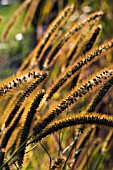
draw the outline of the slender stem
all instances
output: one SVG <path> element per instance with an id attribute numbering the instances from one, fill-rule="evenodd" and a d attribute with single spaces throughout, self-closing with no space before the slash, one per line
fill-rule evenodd
<path id="1" fill-rule="evenodd" d="M 0 170 L 2 170 L 3 167 L 7 165 L 8 162 L 20 152 L 23 148 L 23 147 L 26 143 L 32 136 L 32 135 L 28 137 L 20 146 L 14 153 L 10 156 L 2 166 L 0 166 Z"/>
<path id="2" fill-rule="evenodd" d="M 50 155 L 46 148 L 45 148 L 41 142 L 39 142 L 42 147 L 45 151 L 49 157 L 50 161 L 50 166 L 51 168 L 51 164 L 52 160 Z"/>
<path id="3" fill-rule="evenodd" d="M 66 168 L 66 165 L 73 150 L 76 144 L 78 138 L 81 133 L 78 133 L 73 142 L 73 144 L 70 150 L 66 160 L 62 169 L 63 170 L 67 169 Z"/>

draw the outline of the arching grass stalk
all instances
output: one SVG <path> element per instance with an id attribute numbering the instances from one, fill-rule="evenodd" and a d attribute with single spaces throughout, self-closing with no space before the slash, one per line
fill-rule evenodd
<path id="1" fill-rule="evenodd" d="M 94 112 L 90 114 L 85 112 L 79 114 L 77 114 L 70 116 L 64 117 L 64 118 L 54 122 L 50 124 L 44 129 L 39 133 L 37 127 L 36 129 L 36 125 L 35 128 L 33 130 L 34 139 L 29 143 L 27 144 L 34 143 L 35 143 L 41 140 L 47 136 L 62 129 L 76 125 L 85 125 L 89 124 L 93 125 L 92 124 L 104 126 L 113 128 L 113 116 L 108 115 L 104 114 L 94 113 Z"/>

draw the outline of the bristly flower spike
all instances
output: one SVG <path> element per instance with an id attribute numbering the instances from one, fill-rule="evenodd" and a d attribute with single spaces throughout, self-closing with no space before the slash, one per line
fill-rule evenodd
<path id="1" fill-rule="evenodd" d="M 92 100 L 87 109 L 88 112 L 91 113 L 89 112 L 94 112 L 96 107 L 100 101 L 101 101 L 103 97 L 106 93 L 107 91 L 108 93 L 108 91 L 113 85 L 113 77 L 110 77 L 107 82 L 106 81 L 104 85 L 103 83 L 103 86 L 101 88 Z"/>
<path id="2" fill-rule="evenodd" d="M 78 74 L 78 73 L 81 69 L 82 68 L 87 65 L 90 64 L 97 59 L 106 53 L 113 48 L 113 38 L 112 40 L 107 42 L 106 44 L 106 42 L 100 45 L 101 46 L 92 50 L 87 53 L 86 54 L 85 56 L 81 56 L 73 65 L 66 68 L 65 72 L 61 74 L 54 84 L 52 85 L 50 89 L 48 89 L 45 95 L 43 100 L 42 101 L 43 104 L 43 101 L 46 101 L 50 99 L 51 99 L 51 98 L 55 92 L 59 90 L 65 83 L 67 81 L 71 80 L 71 78 L 74 74 L 74 76 Z"/>
<path id="3" fill-rule="evenodd" d="M 24 101 L 37 86 L 46 79 L 47 75 L 47 73 L 45 72 L 41 72 L 43 73 L 39 74 L 38 78 L 36 78 L 36 80 L 25 90 L 23 94 L 19 97 L 14 106 L 9 112 L 8 114 L 7 112 L 7 115 L 4 121 L 2 127 L 3 125 L 3 128 L 9 127 L 8 126 L 15 116 L 15 115 L 18 111 L 22 105 L 22 104 Z"/>
<path id="4" fill-rule="evenodd" d="M 51 51 L 49 55 L 45 61 L 43 66 L 45 67 L 43 68 L 46 68 L 51 65 L 52 65 L 53 59 L 55 59 L 55 57 L 58 52 L 67 41 L 68 41 L 71 36 L 72 36 L 84 26 L 92 21 L 99 19 L 103 14 L 103 12 L 101 11 L 97 11 L 99 12 L 96 12 L 90 15 L 82 21 L 80 22 L 79 22 L 72 27 L 63 37 L 57 45 L 56 43 L 56 45 Z"/>
<path id="5" fill-rule="evenodd" d="M 22 120 L 22 124 L 21 134 L 19 146 L 21 146 L 21 145 L 27 138 L 29 134 L 30 128 L 32 124 L 33 119 L 36 112 L 36 108 L 37 108 L 45 92 L 46 91 L 42 90 L 37 93 L 37 89 L 35 89 L 30 95 L 28 99 L 28 103 L 25 110 L 24 110 L 22 119 L 24 118 L 24 120 Z M 18 161 L 19 166 L 21 166 L 23 162 L 23 159 L 25 151 L 25 146 L 24 148 L 19 154 L 20 159 Z M 30 102 L 29 99 L 32 99 Z"/>
<path id="6" fill-rule="evenodd" d="M 25 83 L 28 82 L 32 81 L 33 79 L 40 78 L 43 73 L 42 73 L 37 70 L 34 70 L 26 73 L 22 73 L 19 75 L 15 75 L 10 77 L 5 80 L 6 81 L 1 82 L 0 89 L 0 98 L 2 98 L 2 96 L 3 96 L 14 89 L 20 85 Z"/>
<path id="7" fill-rule="evenodd" d="M 82 83 L 82 84 L 79 88 L 72 90 L 72 91 L 65 99 L 61 100 L 61 101 L 52 111 L 48 111 L 39 121 L 36 126 L 37 132 L 38 133 L 43 129 L 52 121 L 64 111 L 71 105 L 75 103 L 79 100 L 84 96 L 88 94 L 92 90 L 99 85 L 104 81 L 106 81 L 104 80 L 108 78 L 107 77 L 113 76 L 113 70 L 109 69 L 111 70 L 105 69 L 105 70 L 100 72 L 100 75 L 99 73 L 95 76 L 87 80 L 86 79 L 84 83 Z"/>
<path id="8" fill-rule="evenodd" d="M 102 29 L 101 25 L 97 25 L 99 26 L 93 26 L 93 28 L 85 33 L 85 36 L 82 32 L 80 35 L 79 37 L 78 35 L 78 39 L 74 46 L 74 47 L 70 52 L 67 58 L 67 60 L 65 66 L 66 67 L 67 67 L 71 64 L 75 62 L 75 60 L 81 56 L 82 54 L 82 56 L 86 54 L 86 52 L 88 52 L 92 47 L 95 41 L 100 33 L 100 32 Z M 84 33 L 84 28 L 83 31 Z"/>
<path id="9" fill-rule="evenodd" d="M 25 17 L 23 25 L 24 30 L 26 30 L 30 25 L 32 21 L 36 11 L 37 7 L 39 3 L 40 2 L 36 0 L 32 0 L 34 1 L 31 1 L 30 6 Z"/>
<path id="10" fill-rule="evenodd" d="M 53 133 L 64 128 L 75 125 L 79 125 L 92 124 L 100 125 L 109 127 L 113 127 L 113 116 L 109 116 L 105 114 L 103 114 L 93 113 L 89 114 L 85 112 L 85 113 L 76 114 L 74 115 L 65 117 L 58 121 L 56 121 L 47 126 L 43 131 L 41 131 L 39 135 L 37 133 L 37 129 L 35 128 L 33 132 L 35 138 L 29 143 L 36 142 L 37 142 L 41 140 L 52 133 Z M 38 135 L 37 138 L 36 135 Z"/>
<path id="11" fill-rule="evenodd" d="M 43 50 L 43 49 L 51 38 L 54 33 L 58 28 L 60 24 L 61 24 L 65 17 L 66 19 L 70 13 L 74 10 L 74 5 L 72 4 L 68 6 L 67 6 L 56 18 L 51 24 L 47 30 L 46 31 L 42 40 L 41 41 L 34 49 L 27 58 L 22 65 L 19 70 L 19 72 L 25 70 L 26 68 L 26 66 L 31 68 L 32 67 L 37 63 L 34 62 L 36 62 L 35 60 L 39 58 L 40 55 Z"/>

